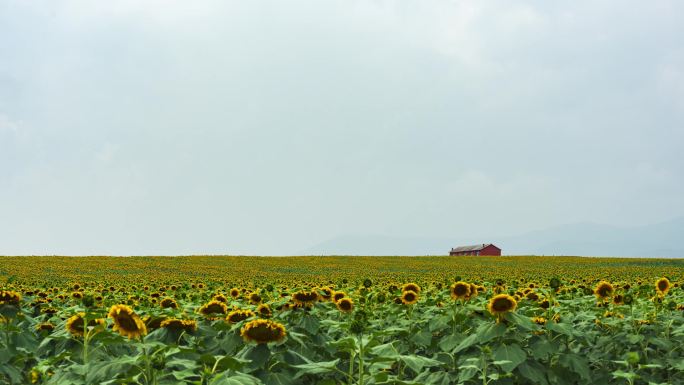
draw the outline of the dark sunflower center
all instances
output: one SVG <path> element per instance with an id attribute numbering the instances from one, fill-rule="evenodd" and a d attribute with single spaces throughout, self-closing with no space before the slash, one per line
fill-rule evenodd
<path id="1" fill-rule="evenodd" d="M 121 329 L 128 331 L 137 331 L 138 327 L 133 318 L 129 315 L 125 313 L 120 313 L 116 318 L 118 324 Z"/>
<path id="2" fill-rule="evenodd" d="M 495 311 L 502 312 L 510 310 L 512 307 L 512 302 L 507 298 L 499 298 L 494 300 L 492 307 Z"/>
<path id="3" fill-rule="evenodd" d="M 469 292 L 469 287 L 465 285 L 456 285 L 453 291 L 455 295 L 460 296 L 464 296 L 468 294 Z"/>

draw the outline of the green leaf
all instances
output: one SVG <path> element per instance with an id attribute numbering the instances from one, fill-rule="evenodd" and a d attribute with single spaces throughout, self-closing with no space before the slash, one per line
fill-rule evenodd
<path id="1" fill-rule="evenodd" d="M 453 353 L 457 353 L 461 351 L 470 347 L 478 342 L 478 335 L 476 334 L 472 334 L 462 340 L 460 344 L 454 349 Z"/>
<path id="2" fill-rule="evenodd" d="M 257 368 L 262 367 L 267 362 L 270 357 L 270 350 L 266 344 L 260 344 L 256 345 L 249 345 L 244 348 L 239 354 L 238 352 L 237 358 L 244 360 L 251 361 L 249 367 L 253 368 Z"/>
<path id="3" fill-rule="evenodd" d="M 539 326 L 532 322 L 529 317 L 519 314 L 515 312 L 511 312 L 506 315 L 506 318 L 519 326 L 524 329 L 530 331 L 539 330 Z"/>
<path id="4" fill-rule="evenodd" d="M 547 385 L 548 381 L 546 377 L 546 368 L 542 365 L 535 361 L 529 361 L 521 363 L 517 368 L 521 376 L 531 381 L 532 383 L 542 385 Z"/>
<path id="5" fill-rule="evenodd" d="M 385 344 L 377 345 L 369 350 L 369 353 L 378 356 L 372 359 L 373 362 L 384 361 L 391 361 L 395 360 L 399 357 L 399 353 L 392 343 L 387 343 Z"/>
<path id="6" fill-rule="evenodd" d="M 115 358 L 113 357 L 107 361 L 90 363 L 87 367 L 86 376 L 86 383 L 96 383 L 111 379 L 127 372 L 136 364 L 137 357 L 124 356 Z"/>
<path id="7" fill-rule="evenodd" d="M 9 378 L 12 382 L 13 383 L 21 383 L 22 377 L 22 375 L 20 371 L 13 366 L 8 364 L 1 364 L 0 367 L 0 374 L 3 374 Z"/>
<path id="8" fill-rule="evenodd" d="M 485 322 L 478 327 L 476 333 L 477 338 L 477 342 L 481 344 L 490 341 L 495 338 L 504 336 L 508 328 L 504 324 L 500 323 L 495 323 Z"/>
<path id="9" fill-rule="evenodd" d="M 617 370 L 613 372 L 612 371 L 613 378 L 617 378 L 634 379 L 638 377 L 635 373 L 622 371 L 623 370 Z"/>
<path id="10" fill-rule="evenodd" d="M 556 353 L 558 350 L 558 345 L 545 338 L 542 338 L 530 344 L 531 351 L 534 358 L 538 360 L 542 359 L 546 359 L 550 355 Z"/>
<path id="11" fill-rule="evenodd" d="M 316 374 L 333 372 L 337 370 L 337 365 L 341 359 L 337 359 L 332 361 L 316 362 L 298 365 L 291 366 L 300 370 L 297 373 L 294 378 L 298 378 L 306 374 Z"/>
<path id="12" fill-rule="evenodd" d="M 242 369 L 246 364 L 250 362 L 249 360 L 242 359 L 232 356 L 215 355 L 217 356 L 209 356 L 208 358 L 202 357 L 202 361 L 204 362 L 211 368 L 215 367 L 215 372 L 222 372 L 228 370 L 233 370 L 238 371 Z"/>
<path id="13" fill-rule="evenodd" d="M 242 373 L 238 373 L 230 374 L 228 372 L 224 372 L 218 376 L 213 379 L 210 383 L 210 385 L 265 385 L 259 379 L 250 375 Z"/>
<path id="14" fill-rule="evenodd" d="M 351 352 L 352 351 L 358 351 L 357 339 L 353 337 L 346 337 L 339 340 L 330 342 L 329 341 L 328 345 L 334 347 L 339 350 Z M 300 336 L 305 337 L 304 334 Z M 288 333 L 291 334 L 293 333 Z"/>
<path id="15" fill-rule="evenodd" d="M 575 332 L 572 325 L 565 323 L 561 323 L 547 322 L 546 328 L 557 333 L 569 336 L 571 337 L 575 335 Z"/>
<path id="16" fill-rule="evenodd" d="M 584 380 L 590 381 L 591 377 L 588 363 L 587 359 L 577 354 L 571 353 L 566 354 L 562 354 L 559 359 L 560 364 L 574 372 L 580 375 Z"/>
<path id="17" fill-rule="evenodd" d="M 510 361 L 510 363 L 500 365 L 502 369 L 507 372 L 511 372 L 520 364 L 525 361 L 527 356 L 525 352 L 519 345 L 514 343 L 509 345 L 503 344 L 497 348 L 494 352 L 493 357 L 497 360 L 503 360 Z"/>
<path id="18" fill-rule="evenodd" d="M 417 374 L 421 372 L 424 367 L 440 366 L 443 363 L 440 361 L 425 357 L 413 355 L 401 355 L 400 360 L 417 373 Z"/>
<path id="19" fill-rule="evenodd" d="M 459 384 L 467 381 L 474 377 L 478 373 L 480 369 L 479 363 L 482 361 L 478 358 L 470 358 L 465 360 L 465 362 L 469 362 L 470 364 L 459 366 Z"/>
<path id="20" fill-rule="evenodd" d="M 432 340 L 432 334 L 429 330 L 424 330 L 422 331 L 414 334 L 411 338 L 412 341 L 419 345 L 426 346 L 430 345 Z"/>
<path id="21" fill-rule="evenodd" d="M 456 335 L 452 334 L 444 338 L 439 342 L 439 346 L 442 351 L 447 352 L 451 352 L 460 342 L 463 338 L 464 337 L 460 335 Z"/>
<path id="22" fill-rule="evenodd" d="M 292 375 L 284 373 L 273 372 L 269 372 L 263 382 L 267 385 L 290 385 L 295 384 L 295 382 Z"/>

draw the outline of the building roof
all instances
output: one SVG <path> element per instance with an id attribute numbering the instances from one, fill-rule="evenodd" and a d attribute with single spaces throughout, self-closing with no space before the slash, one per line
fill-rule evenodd
<path id="1" fill-rule="evenodd" d="M 489 244 L 482 244 L 467 246 L 461 246 L 454 248 L 452 248 L 451 252 L 477 251 L 478 251 L 482 250 L 490 245 L 496 247 L 498 250 L 498 247 L 497 247 L 492 244 L 488 243 Z"/>

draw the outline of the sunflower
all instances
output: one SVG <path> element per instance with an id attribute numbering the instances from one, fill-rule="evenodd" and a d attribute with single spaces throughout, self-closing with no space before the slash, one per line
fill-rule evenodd
<path id="1" fill-rule="evenodd" d="M 333 291 L 330 287 L 326 286 L 324 286 L 319 290 L 322 300 L 326 301 L 331 300 L 332 294 L 333 296 Z"/>
<path id="2" fill-rule="evenodd" d="M 313 304 L 317 301 L 319 297 L 316 291 L 300 291 L 295 293 L 294 293 L 292 297 L 297 304 L 309 306 Z"/>
<path id="3" fill-rule="evenodd" d="M 223 302 L 215 300 L 211 300 L 211 301 L 204 305 L 199 309 L 199 312 L 209 319 L 218 319 L 227 314 L 228 313 L 228 309 L 227 305 Z"/>
<path id="4" fill-rule="evenodd" d="M 465 299 L 470 300 L 478 296 L 478 295 L 480 288 L 478 285 L 470 283 L 470 293 L 468 297 Z"/>
<path id="5" fill-rule="evenodd" d="M 214 295 L 212 298 L 212 300 L 217 301 L 224 303 L 227 303 L 228 301 L 228 300 L 224 295 L 219 293 L 219 294 Z"/>
<path id="6" fill-rule="evenodd" d="M 174 331 L 185 331 L 189 333 L 196 331 L 197 327 L 196 321 L 192 320 L 170 318 L 163 321 L 160 325 L 163 328 L 168 329 Z"/>
<path id="7" fill-rule="evenodd" d="M 499 321 L 507 313 L 512 311 L 516 309 L 517 303 L 515 299 L 509 295 L 505 294 L 500 294 L 491 298 L 487 306 L 488 311 L 493 315 L 497 317 Z"/>
<path id="8" fill-rule="evenodd" d="M 258 344 L 263 344 L 271 342 L 278 342 L 285 338 L 286 334 L 286 329 L 282 324 L 270 320 L 258 319 L 249 322 L 242 327 L 241 331 L 241 335 L 246 342 L 254 342 Z"/>
<path id="9" fill-rule="evenodd" d="M 401 302 L 406 305 L 412 305 L 418 302 L 418 294 L 413 291 L 409 290 L 403 292 L 401 298 Z"/>
<path id="10" fill-rule="evenodd" d="M 43 322 L 36 325 L 35 329 L 38 331 L 45 331 L 49 332 L 53 331 L 55 327 L 52 323 L 48 322 Z"/>
<path id="11" fill-rule="evenodd" d="M 542 317 L 533 317 L 532 320 L 535 323 L 539 325 L 543 325 L 546 324 L 547 321 L 546 318 Z"/>
<path id="12" fill-rule="evenodd" d="M 254 312 L 250 310 L 241 310 L 237 309 L 239 310 L 234 310 L 229 313 L 226 318 L 227 321 L 232 324 L 240 322 L 247 319 L 255 316 Z"/>
<path id="13" fill-rule="evenodd" d="M 122 336 L 126 336 L 130 339 L 141 337 L 147 334 L 147 329 L 145 325 L 138 315 L 129 306 L 120 304 L 118 305 L 113 305 L 110 309 L 108 316 L 113 319 L 114 323 L 113 331 L 119 332 Z"/>
<path id="14" fill-rule="evenodd" d="M 240 295 L 240 290 L 236 288 L 232 288 L 230 291 L 230 296 L 235 299 L 237 299 Z"/>
<path id="15" fill-rule="evenodd" d="M 655 284 L 655 286 L 657 293 L 661 296 L 663 296 L 667 294 L 671 287 L 670 282 L 667 278 L 663 277 L 663 278 L 658 279 Z"/>
<path id="16" fill-rule="evenodd" d="M 77 291 L 72 293 L 72 297 L 75 299 L 79 299 L 83 298 L 83 293 Z"/>
<path id="17" fill-rule="evenodd" d="M 2 290 L 4 291 L 0 291 L 0 305 L 11 305 L 18 306 L 20 303 L 22 298 L 21 294 L 15 291 L 8 291 Z"/>
<path id="18" fill-rule="evenodd" d="M 416 294 L 420 294 L 421 290 L 420 286 L 414 283 L 406 283 L 402 288 L 402 292 L 411 291 L 412 291 Z"/>
<path id="19" fill-rule="evenodd" d="M 75 336 L 84 336 L 84 319 L 85 313 L 81 312 L 73 316 L 68 319 L 65 326 L 69 333 Z M 88 321 L 88 327 L 99 328 L 104 328 L 105 324 L 104 319 L 92 319 Z"/>
<path id="20" fill-rule="evenodd" d="M 167 319 L 168 318 L 164 316 L 158 317 L 144 316 L 143 321 L 148 331 L 159 329 L 161 327 L 161 323 Z"/>
<path id="21" fill-rule="evenodd" d="M 613 285 L 606 281 L 601 281 L 596 287 L 594 291 L 595 295 L 599 298 L 601 299 L 605 299 L 611 296 L 614 290 Z"/>
<path id="22" fill-rule="evenodd" d="M 353 303 L 352 299 L 347 297 L 348 298 L 343 298 L 336 302 L 336 305 L 339 311 L 346 313 L 350 313 L 353 309 Z"/>
<path id="23" fill-rule="evenodd" d="M 160 302 L 160 306 L 163 308 L 167 308 L 176 309 L 178 308 L 178 304 L 177 303 L 173 298 L 167 298 L 169 297 L 165 298 Z"/>
<path id="24" fill-rule="evenodd" d="M 617 305 L 621 305 L 624 303 L 624 299 L 623 295 L 619 294 L 618 294 L 613 297 L 613 304 Z"/>
<path id="25" fill-rule="evenodd" d="M 471 288 L 470 284 L 460 281 L 451 285 L 450 290 L 450 294 L 452 299 L 457 300 L 464 300 L 470 296 Z"/>
<path id="26" fill-rule="evenodd" d="M 258 293 L 254 292 L 249 295 L 249 300 L 251 304 L 256 305 L 262 302 L 262 298 Z"/>
<path id="27" fill-rule="evenodd" d="M 334 302 L 336 302 L 345 297 L 346 297 L 346 293 L 339 291 L 335 291 L 332 296 L 333 303 Z"/>
<path id="28" fill-rule="evenodd" d="M 268 304 L 264 304 L 262 303 L 257 307 L 256 311 L 259 315 L 260 317 L 265 318 L 270 318 L 272 315 L 272 311 L 269 305 Z"/>

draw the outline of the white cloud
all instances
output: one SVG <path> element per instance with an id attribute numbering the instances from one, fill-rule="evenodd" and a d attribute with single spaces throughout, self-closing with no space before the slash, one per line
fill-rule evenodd
<path id="1" fill-rule="evenodd" d="M 20 121 L 15 121 L 10 119 L 7 115 L 0 113 L 0 131 L 9 131 L 15 133 L 19 131 L 22 124 L 22 122 Z"/>

